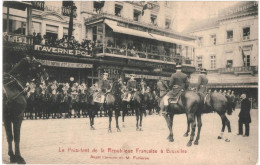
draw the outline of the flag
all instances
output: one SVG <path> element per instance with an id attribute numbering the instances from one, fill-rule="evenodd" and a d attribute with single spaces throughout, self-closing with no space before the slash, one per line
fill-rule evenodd
<path id="1" fill-rule="evenodd" d="M 246 57 L 242 48 L 240 47 L 242 58 L 243 64 L 245 67 L 245 59 Z"/>
<path id="2" fill-rule="evenodd" d="M 145 1 L 142 11 L 142 17 L 144 14 L 144 10 L 148 9 L 148 3 L 149 2 Z"/>

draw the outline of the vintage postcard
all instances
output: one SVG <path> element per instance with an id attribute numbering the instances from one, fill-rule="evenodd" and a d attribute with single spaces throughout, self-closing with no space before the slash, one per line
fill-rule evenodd
<path id="1" fill-rule="evenodd" d="M 3 72 L 2 97 L 3 104 L 2 123 L 2 164 L 8 164 L 165 164 L 226 165 L 224 164 L 250 165 L 257 164 L 258 158 L 258 10 L 258 1 L 106 1 L 58 1 L 2 1 L 2 60 Z"/>

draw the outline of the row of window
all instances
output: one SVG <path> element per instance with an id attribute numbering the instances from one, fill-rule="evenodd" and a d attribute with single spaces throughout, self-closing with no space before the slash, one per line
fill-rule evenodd
<path id="1" fill-rule="evenodd" d="M 216 55 L 211 55 L 210 58 L 210 69 L 216 69 Z M 203 64 L 203 60 L 202 56 L 197 56 L 197 66 L 198 68 L 202 68 L 204 67 Z M 245 55 L 245 59 L 243 59 L 244 63 L 244 66 L 250 66 L 250 55 Z M 227 60 L 226 64 L 226 68 L 231 68 L 233 65 L 233 60 Z"/>
<path id="2" fill-rule="evenodd" d="M 115 6 L 114 10 L 115 16 L 121 17 L 122 15 L 123 6 L 118 4 L 115 4 Z M 143 15 L 142 11 L 135 9 L 133 11 L 133 20 L 136 21 L 140 21 L 142 15 Z M 156 26 L 158 26 L 157 21 L 157 15 L 151 14 L 150 19 L 150 23 Z M 165 22 L 165 28 L 168 29 L 169 29 L 171 25 L 171 21 L 170 19 L 166 19 Z M 93 8 L 96 13 L 98 10 L 98 3 L 100 2 L 94 2 L 93 7 L 95 8 Z"/>
<path id="3" fill-rule="evenodd" d="M 15 20 L 9 20 L 9 33 L 14 34 L 18 34 L 25 35 L 26 33 L 26 22 L 19 21 Z M 58 26 L 46 25 L 46 38 L 52 38 L 56 39 L 58 38 L 58 34 L 59 28 Z M 36 34 L 41 33 L 41 24 L 36 22 L 33 22 L 32 25 L 32 32 Z M 5 18 L 3 21 L 3 31 L 6 32 L 7 32 L 7 21 Z M 65 27 L 63 29 L 63 36 L 67 36 L 68 34 L 68 29 L 69 28 Z"/>
<path id="4" fill-rule="evenodd" d="M 249 40 L 250 38 L 250 27 L 247 27 L 243 28 L 243 40 Z M 226 31 L 226 41 L 229 42 L 233 42 L 233 30 L 230 30 Z M 217 41 L 216 34 L 212 34 L 214 35 L 210 35 L 210 45 L 216 45 Z M 203 37 L 199 37 L 198 40 L 198 45 L 199 47 L 203 46 Z"/>

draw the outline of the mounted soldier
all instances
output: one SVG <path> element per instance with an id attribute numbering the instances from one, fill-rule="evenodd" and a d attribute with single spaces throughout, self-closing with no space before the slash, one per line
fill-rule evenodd
<path id="1" fill-rule="evenodd" d="M 167 94 L 170 88 L 169 87 L 166 81 L 164 81 L 161 77 L 160 75 L 159 78 L 159 79 L 157 83 L 157 89 L 159 90 L 159 94 L 160 98 L 161 98 Z"/>
<path id="2" fill-rule="evenodd" d="M 182 91 L 183 91 L 187 89 L 189 85 L 188 76 L 181 71 L 182 67 L 181 65 L 177 65 L 176 68 L 176 73 L 173 73 L 170 79 L 170 81 L 169 86 L 171 90 L 168 92 L 164 98 L 164 113 L 167 113 L 168 111 L 169 99 L 172 99 L 174 103 L 177 103 L 180 95 L 181 95 Z"/>
<path id="3" fill-rule="evenodd" d="M 130 78 L 127 83 L 127 87 L 126 96 L 124 99 L 124 100 L 129 101 L 131 100 L 131 95 L 132 97 L 133 93 L 137 91 L 137 83 L 135 79 L 135 75 L 134 74 L 130 74 Z"/>
<path id="4" fill-rule="evenodd" d="M 206 69 L 201 69 L 200 74 L 198 78 L 198 82 L 197 87 L 198 92 L 202 93 L 206 93 L 207 92 L 207 88 L 206 86 L 208 83 L 207 73 Z"/>
<path id="5" fill-rule="evenodd" d="M 98 85 L 99 89 L 98 97 L 100 98 L 100 103 L 104 103 L 105 99 L 105 95 L 110 91 L 111 87 L 110 83 L 108 79 L 108 73 L 104 73 L 103 75 L 103 79 L 99 81 Z"/>
<path id="6" fill-rule="evenodd" d="M 147 88 L 147 84 L 144 78 L 142 78 L 140 83 L 141 89 L 141 93 L 144 94 Z"/>

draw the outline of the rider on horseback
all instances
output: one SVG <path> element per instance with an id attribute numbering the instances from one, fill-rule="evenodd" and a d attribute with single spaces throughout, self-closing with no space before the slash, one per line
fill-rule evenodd
<path id="1" fill-rule="evenodd" d="M 160 97 L 161 97 L 165 96 L 170 88 L 169 87 L 166 81 L 164 81 L 161 77 L 160 75 L 159 77 L 159 81 L 158 79 L 157 85 L 159 92 Z"/>
<path id="2" fill-rule="evenodd" d="M 99 95 L 101 95 L 101 99 L 100 102 L 103 103 L 104 103 L 106 93 L 108 93 L 111 88 L 110 81 L 109 83 L 108 77 L 108 73 L 104 73 L 103 75 L 103 79 L 99 82 L 99 87 L 100 87 L 99 91 Z"/>
<path id="3" fill-rule="evenodd" d="M 131 101 L 130 100 L 130 99 L 133 94 L 133 93 L 137 91 L 137 83 L 135 79 L 134 80 L 135 75 L 134 74 L 130 74 L 130 80 L 128 80 L 127 85 L 127 90 L 126 95 L 127 93 L 126 97 L 127 95 L 127 100 Z"/>
<path id="4" fill-rule="evenodd" d="M 144 78 L 142 78 L 140 83 L 141 89 L 142 90 L 141 93 L 144 94 L 146 90 L 147 86 L 146 82 L 145 82 Z"/>
<path id="5" fill-rule="evenodd" d="M 169 86 L 171 90 L 168 92 L 164 98 L 164 113 L 167 113 L 168 111 L 169 99 L 172 98 L 177 99 L 175 100 L 179 99 L 175 97 L 179 96 L 179 94 L 180 92 L 187 89 L 189 85 L 188 76 L 186 74 L 182 73 L 182 67 L 181 65 L 177 65 L 176 68 L 176 73 L 173 73 L 170 79 L 170 81 Z"/>
<path id="6" fill-rule="evenodd" d="M 207 75 L 207 73 L 206 69 L 201 69 L 200 73 L 201 73 L 198 78 L 198 82 L 197 87 L 198 92 L 204 93 L 208 92 L 207 91 L 206 85 L 208 84 L 208 79 L 206 75 Z"/>

